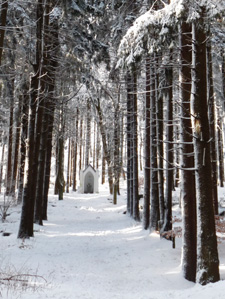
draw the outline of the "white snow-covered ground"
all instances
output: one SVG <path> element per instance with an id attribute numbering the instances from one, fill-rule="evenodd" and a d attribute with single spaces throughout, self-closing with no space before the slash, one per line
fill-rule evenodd
<path id="1" fill-rule="evenodd" d="M 5 223 L 0 223 L 0 278 L 11 278 L 10 281 L 0 280 L 0 298 L 45 299 L 45 298 L 56 299 L 165 299 L 169 298 L 174 299 L 202 299 L 224 298 L 225 282 L 225 246 L 224 241 L 219 243 L 221 281 L 215 284 L 210 284 L 204 287 L 187 281 L 183 278 L 180 262 L 181 258 L 181 238 L 176 238 L 176 248 L 172 250 L 172 242 L 160 239 L 158 234 L 148 232 L 143 230 L 141 224 L 134 221 L 124 213 L 126 209 L 125 190 L 118 200 L 118 205 L 113 205 L 108 192 L 107 188 L 102 187 L 99 194 L 86 195 L 75 193 L 65 194 L 63 201 L 58 201 L 56 196 L 50 194 L 48 212 L 48 221 L 45 221 L 43 228 L 35 224 L 35 237 L 28 240 L 17 240 L 20 212 L 21 206 L 13 207 Z M 179 219 L 180 210 L 176 207 L 175 213 Z M 11 233 L 10 236 L 3 236 L 3 232 Z"/>

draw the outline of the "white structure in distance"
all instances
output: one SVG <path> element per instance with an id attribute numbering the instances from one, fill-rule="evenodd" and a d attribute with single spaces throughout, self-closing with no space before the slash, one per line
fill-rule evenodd
<path id="1" fill-rule="evenodd" d="M 84 170 L 80 172 L 80 185 L 79 192 L 82 193 L 97 193 L 99 192 L 98 187 L 99 187 L 98 184 L 99 175 L 98 170 L 96 170 L 89 164 Z"/>

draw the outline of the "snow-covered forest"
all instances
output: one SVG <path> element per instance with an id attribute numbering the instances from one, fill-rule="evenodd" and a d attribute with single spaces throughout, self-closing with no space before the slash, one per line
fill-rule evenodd
<path id="1" fill-rule="evenodd" d="M 225 274 L 225 199 L 224 180 L 225 96 L 225 0 L 113 0 L 64 0 L 2 0 L 0 6 L 0 240 L 0 297 L 7 298 L 130 298 L 201 298 L 222 298 Z"/>

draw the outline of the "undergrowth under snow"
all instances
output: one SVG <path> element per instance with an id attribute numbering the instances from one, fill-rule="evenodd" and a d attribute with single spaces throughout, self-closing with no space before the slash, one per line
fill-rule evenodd
<path id="1" fill-rule="evenodd" d="M 102 187 L 99 194 L 86 195 L 75 193 L 65 194 L 63 201 L 58 201 L 57 196 L 50 195 L 48 211 L 49 218 L 42 227 L 35 225 L 35 237 L 28 240 L 18 240 L 17 236 L 21 207 L 17 206 L 10 209 L 6 222 L 0 224 L 0 298 L 43 299 L 47 298 L 54 299 L 163 299 L 169 298 L 174 299 L 224 298 L 225 279 L 225 245 L 223 240 L 219 242 L 220 267 L 221 281 L 204 287 L 187 281 L 183 277 L 180 263 L 181 257 L 181 238 L 176 238 L 176 248 L 172 249 L 171 242 L 160 238 L 158 234 L 142 230 L 142 225 L 132 220 L 125 212 L 126 208 L 125 190 L 118 200 L 118 205 L 113 205 L 107 190 Z M 174 206 L 174 215 L 177 219 L 181 218 L 179 206 Z M 10 236 L 2 236 L 8 232 Z M 178 220 L 177 225 L 181 225 Z"/>

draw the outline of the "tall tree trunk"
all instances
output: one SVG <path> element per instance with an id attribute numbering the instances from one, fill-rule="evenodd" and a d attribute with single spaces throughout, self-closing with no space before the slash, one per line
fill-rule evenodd
<path id="1" fill-rule="evenodd" d="M 83 139 L 83 119 L 81 114 L 80 120 L 80 124 L 79 128 L 80 132 L 79 137 L 79 174 L 82 168 L 82 155 Z"/>
<path id="2" fill-rule="evenodd" d="M 114 170 L 113 168 L 114 174 L 113 193 L 113 204 L 117 204 L 117 199 L 119 176 L 119 141 L 120 143 L 119 136 L 119 104 L 116 104 L 114 115 L 114 152 L 113 150 L 114 158 Z"/>
<path id="3" fill-rule="evenodd" d="M 166 175 L 165 198 L 165 205 L 164 222 L 163 227 L 161 231 L 162 232 L 168 231 L 172 229 L 172 201 L 173 179 L 173 86 L 172 88 L 173 80 L 173 70 L 171 65 L 168 65 L 165 70 L 165 78 L 166 84 L 165 101 L 167 104 L 167 116 L 166 139 Z M 168 63 L 172 63 L 172 58 L 171 56 Z M 172 55 L 171 51 L 168 55 Z"/>
<path id="4" fill-rule="evenodd" d="M 0 66 L 1 66 L 3 50 L 4 43 L 4 39 L 6 28 L 6 24 L 8 8 L 8 2 L 7 0 L 3 0 L 1 6 L 1 11 L 0 28 Z"/>
<path id="5" fill-rule="evenodd" d="M 86 140 L 85 157 L 85 169 L 89 164 L 89 160 L 91 144 L 91 104 L 89 98 L 87 101 L 87 109 L 86 114 L 87 112 L 86 119 Z"/>
<path id="6" fill-rule="evenodd" d="M 4 159 L 5 147 L 5 143 L 3 140 L 2 149 L 1 161 L 0 168 L 0 193 L 1 195 L 2 181 L 3 171 Z"/>
<path id="7" fill-rule="evenodd" d="M 132 217 L 133 213 L 133 190 L 132 186 L 133 178 L 133 167 L 132 158 L 133 154 L 132 133 L 132 80 L 130 72 L 129 73 L 128 71 L 126 80 L 127 82 L 127 132 L 127 211 Z"/>
<path id="8" fill-rule="evenodd" d="M 158 94 L 156 106 L 157 104 L 157 135 L 158 143 L 157 141 L 158 161 L 158 179 L 159 185 L 158 183 L 159 200 L 159 204 L 160 220 L 163 224 L 164 216 L 164 166 L 164 152 L 163 135 L 163 131 L 164 127 L 163 122 L 164 117 L 163 114 L 163 97 L 161 92 Z"/>
<path id="9" fill-rule="evenodd" d="M 77 107 L 76 113 L 75 130 L 75 138 L 74 149 L 74 153 L 73 170 L 73 191 L 76 191 L 77 187 L 77 156 L 78 140 L 78 130 L 79 114 L 79 110 Z"/>
<path id="10" fill-rule="evenodd" d="M 180 84 L 181 106 L 181 121 L 180 125 L 181 133 L 181 146 L 182 150 L 181 163 L 182 170 L 181 171 L 181 196 L 183 220 L 183 242 L 182 246 L 183 248 L 182 263 L 184 276 L 187 280 L 195 282 L 196 275 L 197 251 L 197 240 L 196 236 L 197 232 L 196 213 L 196 204 L 195 181 L 194 167 L 193 144 L 192 136 L 190 107 L 191 87 L 191 64 L 192 60 L 191 49 L 191 25 L 183 22 L 180 29 L 180 58 L 181 62 L 180 73 Z"/>
<path id="11" fill-rule="evenodd" d="M 36 181 L 36 172 L 35 167 L 37 167 L 37 162 L 35 158 L 37 152 L 35 136 L 35 120 L 37 104 L 39 83 L 41 62 L 42 58 L 42 40 L 43 20 L 43 16 L 44 12 L 43 9 L 42 0 L 38 0 L 36 12 L 36 18 L 37 22 L 36 29 L 36 35 L 37 39 L 36 44 L 36 63 L 33 65 L 34 69 L 34 74 L 31 78 L 31 84 L 30 107 L 30 116 L 28 137 L 29 141 L 28 150 L 28 164 L 27 179 L 24 188 L 23 197 L 23 201 L 21 217 L 19 230 L 18 234 L 18 238 L 26 238 L 33 237 L 33 228 L 34 206 L 35 201 Z"/>
<path id="12" fill-rule="evenodd" d="M 204 285 L 210 282 L 215 282 L 220 279 L 219 270 L 219 264 L 215 226 L 212 192 L 212 175 L 210 153 L 210 132 L 207 108 L 207 79 L 206 56 L 206 45 L 207 37 L 205 32 L 204 23 L 206 8 L 203 6 L 199 6 L 199 13 L 200 17 L 197 24 L 193 24 L 192 29 L 193 38 L 192 45 L 192 63 L 193 67 L 192 72 L 192 107 L 193 123 L 194 143 L 196 178 L 197 200 L 197 223 L 198 227 L 197 232 L 197 274 L 196 281 L 201 284 Z"/>
<path id="13" fill-rule="evenodd" d="M 137 127 L 138 129 L 137 116 L 137 70 L 135 66 L 133 66 L 132 75 L 132 93 L 133 93 L 132 98 L 133 102 L 132 104 L 133 106 L 132 125 L 133 153 L 133 216 L 134 220 L 138 221 L 140 220 L 139 211 L 139 206 L 138 185 L 138 132 Z"/>
<path id="14" fill-rule="evenodd" d="M 218 152 L 219 170 L 219 177 L 220 187 L 224 187 L 224 162 L 223 145 L 223 140 L 222 123 L 220 113 L 218 110 L 217 125 L 217 136 L 218 148 Z M 218 109 L 219 111 L 219 108 Z"/>
<path id="15" fill-rule="evenodd" d="M 145 127 L 144 148 L 144 155 L 145 159 L 144 174 L 144 194 L 143 213 L 143 226 L 146 231 L 149 227 L 150 213 L 150 171 L 151 164 L 150 153 L 150 84 L 151 80 L 150 75 L 150 58 L 148 57 L 145 62 L 146 70 L 145 69 L 146 75 L 146 85 L 145 106 Z"/>
<path id="16" fill-rule="evenodd" d="M 15 197 L 15 193 L 17 178 L 18 163 L 19 157 L 20 138 L 21 124 L 22 105 L 22 100 L 23 102 L 22 96 L 20 96 L 18 104 L 17 110 L 14 117 L 16 119 L 16 123 L 15 140 L 13 152 L 13 158 L 12 177 L 10 189 L 10 194 L 14 197 Z"/>
<path id="17" fill-rule="evenodd" d="M 211 159 L 212 167 L 212 175 L 213 187 L 212 191 L 213 195 L 214 209 L 215 215 L 218 215 L 218 201 L 217 180 L 217 158 L 216 137 L 216 131 L 215 123 L 216 125 L 215 112 L 215 104 L 214 93 L 213 78 L 212 63 L 211 42 L 212 41 L 208 40 L 207 45 L 207 75 L 208 97 L 208 109 L 210 133 L 210 139 L 211 137 L 210 144 Z"/>
<path id="18" fill-rule="evenodd" d="M 47 138 L 45 158 L 44 180 L 43 195 L 42 218 L 43 220 L 47 220 L 47 215 L 48 193 L 50 181 L 51 164 L 52 146 L 52 140 L 54 120 L 55 102 L 54 94 L 55 88 L 55 84 L 56 74 L 58 66 L 59 42 L 59 38 L 58 33 L 59 29 L 58 22 L 58 17 L 52 19 L 50 22 L 51 27 L 50 44 L 50 48 L 48 52 L 49 57 L 48 58 L 49 62 L 48 71 L 49 76 L 47 77 L 48 93 L 48 98 L 47 102 L 48 106 L 48 121 Z"/>
<path id="19" fill-rule="evenodd" d="M 8 153 L 7 164 L 6 183 L 6 195 L 10 195 L 11 186 L 12 176 L 12 158 L 13 140 L 13 124 L 14 106 L 14 80 L 10 80 L 8 83 L 8 89 L 10 101 L 10 112 L 9 123 L 8 142 Z"/>
<path id="20" fill-rule="evenodd" d="M 150 177 L 151 183 L 151 195 L 150 193 L 151 199 L 150 219 L 150 223 L 149 225 L 150 231 L 157 230 L 158 230 L 159 212 L 159 203 L 158 180 L 158 172 L 157 149 L 157 131 L 156 124 L 157 126 L 156 111 L 156 103 L 157 99 L 156 98 L 155 73 L 154 71 L 155 69 L 152 63 L 150 66 L 150 101 L 151 99 L 150 127 L 151 135 L 150 133 L 151 142 L 150 140 L 151 146 L 151 179 Z"/>
<path id="21" fill-rule="evenodd" d="M 105 163 L 106 165 L 105 158 L 104 149 L 102 149 L 102 182 L 100 183 L 104 184 L 105 182 L 106 168 L 105 170 L 106 166 Z"/>
<path id="22" fill-rule="evenodd" d="M 31 197 L 32 176 L 33 174 L 33 163 L 35 140 L 34 136 L 35 134 L 35 127 L 36 103 L 38 88 L 38 80 L 39 76 L 37 68 L 35 74 L 31 79 L 31 85 L 30 106 L 29 104 L 30 110 L 29 124 L 28 135 L 28 149 L 27 147 L 28 152 L 27 157 L 28 155 L 28 168 L 27 173 L 26 180 L 23 191 L 22 210 L 20 224 L 18 235 L 18 238 L 26 238 L 33 237 L 33 226 L 34 204 L 34 197 Z"/>
<path id="23" fill-rule="evenodd" d="M 57 144 L 58 148 L 57 153 L 57 158 L 58 162 L 57 173 L 55 184 L 55 189 L 57 195 L 58 193 L 58 198 L 59 200 L 63 200 L 63 195 L 65 183 L 64 178 L 64 111 L 63 104 L 61 104 L 62 106 L 60 109 L 60 121 Z"/>
<path id="24" fill-rule="evenodd" d="M 100 168 L 99 167 L 100 152 L 101 148 L 100 139 L 99 125 L 97 123 L 97 131 L 96 135 L 97 133 L 96 148 L 96 169 Z"/>
<path id="25" fill-rule="evenodd" d="M 67 174 L 66 189 L 66 193 L 69 193 L 70 179 L 70 160 L 72 155 L 71 148 L 71 139 L 69 138 L 68 150 L 68 154 L 67 169 Z"/>

